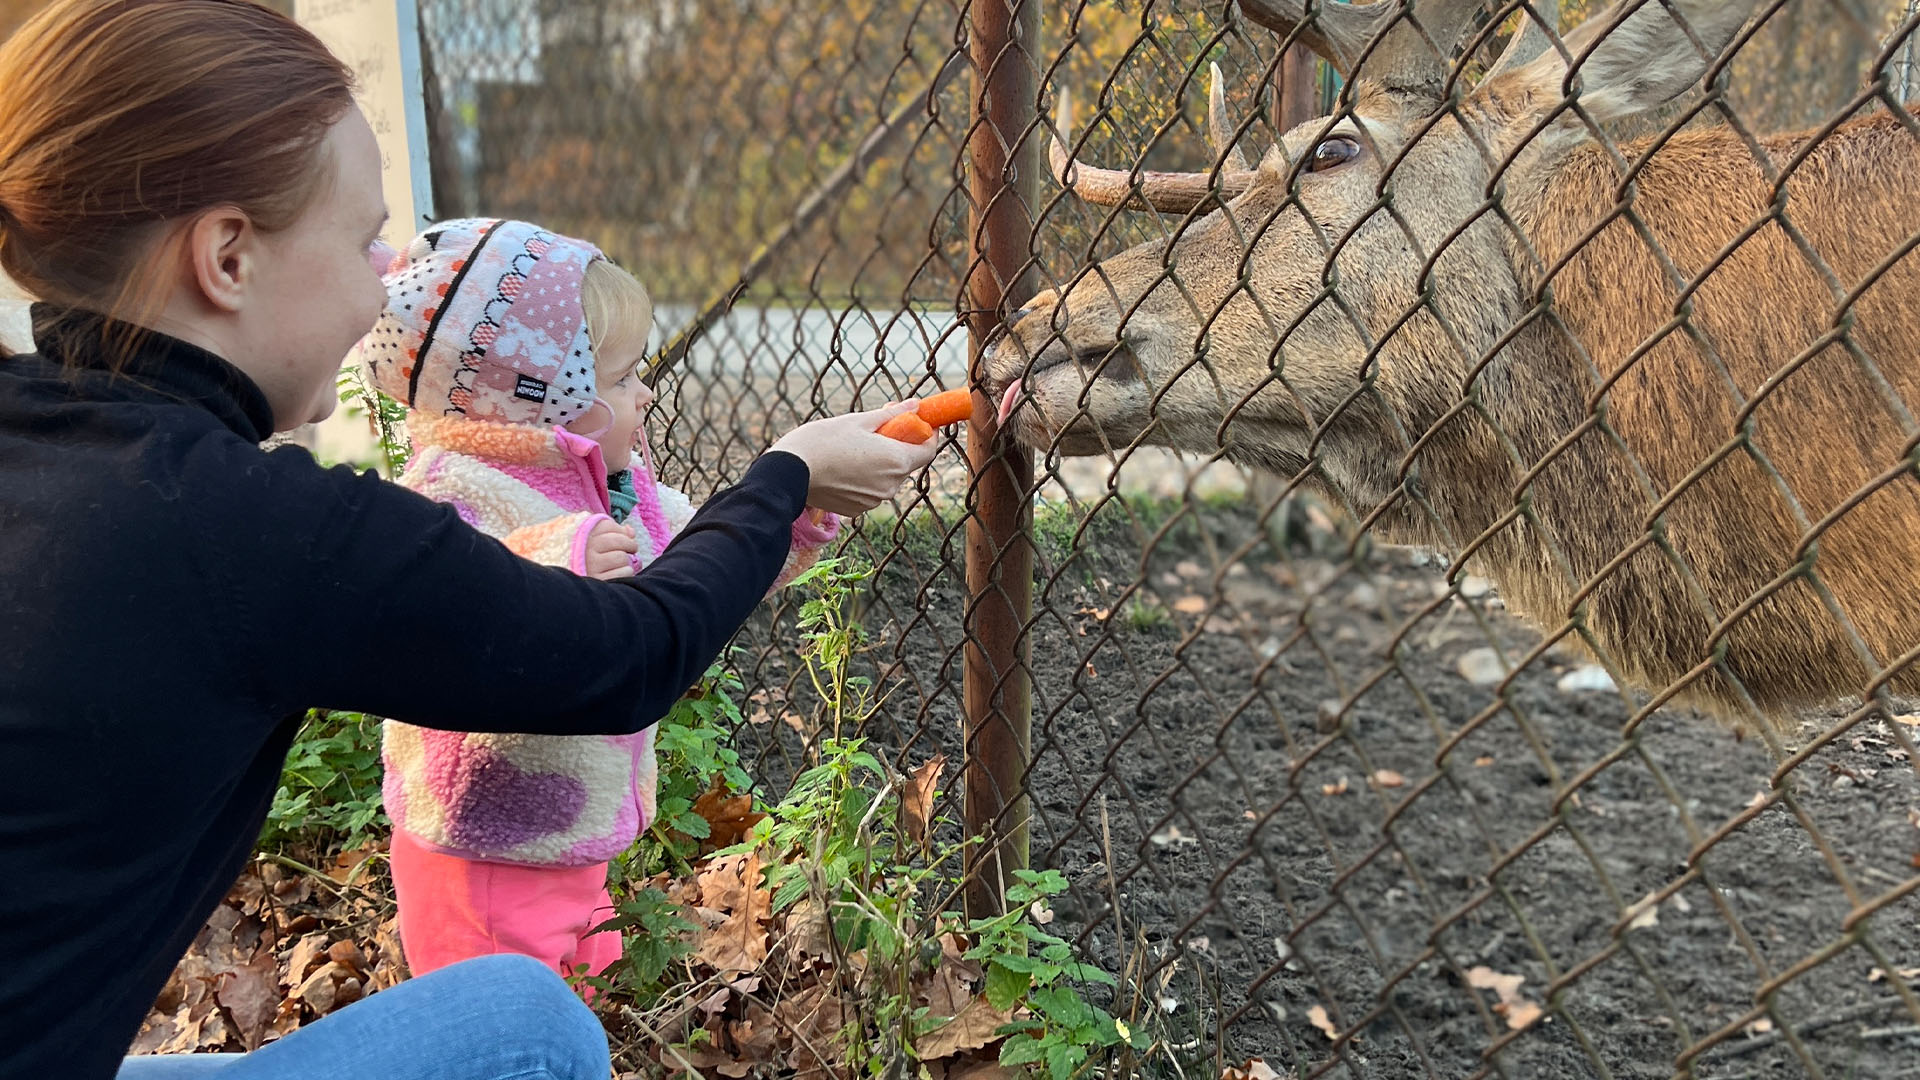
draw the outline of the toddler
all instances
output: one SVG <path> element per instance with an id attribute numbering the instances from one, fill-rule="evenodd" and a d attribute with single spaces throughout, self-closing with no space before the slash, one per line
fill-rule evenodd
<path id="1" fill-rule="evenodd" d="M 452 506 L 464 520 L 527 558 L 608 580 L 642 571 L 694 514 L 687 496 L 655 480 L 641 416 L 652 395 L 640 378 L 653 311 L 645 289 L 591 245 L 512 220 L 459 220 L 433 225 L 387 262 L 388 308 L 355 351 L 375 386 L 404 405 L 414 454 L 399 483 Z M 618 934 L 588 932 L 611 915 L 606 864 L 648 827 L 655 809 L 653 736 L 571 737 L 443 732 L 390 721 L 384 730 L 385 804 L 395 826 L 391 855 L 403 951 L 415 975 L 479 955 L 515 951 L 541 960 L 562 974 L 598 974 L 622 954 Z M 794 524 L 792 553 L 776 589 L 812 562 L 838 531 L 838 519 L 808 514 Z M 528 671 L 528 679 L 594 679 L 593 671 Z"/>

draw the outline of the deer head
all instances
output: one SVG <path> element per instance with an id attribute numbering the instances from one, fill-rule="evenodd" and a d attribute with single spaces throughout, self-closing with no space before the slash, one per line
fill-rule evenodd
<path id="1" fill-rule="evenodd" d="M 1526 6 L 1527 30 L 1470 90 L 1447 59 L 1470 25 L 1478 0 L 1240 0 L 1248 17 L 1315 48 L 1351 78 L 1338 114 L 1294 128 L 1253 168 L 1223 139 L 1219 95 L 1211 95 L 1216 165 L 1201 175 L 1130 173 L 1089 168 L 1055 146 L 1060 181 L 1095 203 L 1150 206 L 1182 217 L 1169 239 L 1124 251 L 1034 302 L 986 359 L 1006 429 L 1023 442 L 1077 455 L 1151 444 L 1239 460 L 1332 492 L 1390 540 L 1432 544 L 1477 561 L 1516 611 L 1579 631 L 1630 679 L 1746 720 L 1770 720 L 1789 706 L 1888 685 L 1919 691 L 1920 481 L 1911 471 L 1920 383 L 1919 259 L 1920 213 L 1897 180 L 1920 167 L 1920 144 L 1890 112 L 1861 115 L 1817 133 L 1744 140 L 1724 125 L 1603 149 L 1600 126 L 1670 100 L 1702 77 L 1743 26 L 1754 0 L 1621 0 L 1562 39 Z"/>
<path id="2" fill-rule="evenodd" d="M 1530 307 L 1523 222 L 1563 160 L 1607 122 L 1663 104 L 1696 82 L 1745 21 L 1752 0 L 1623 0 L 1561 40 L 1531 6 L 1505 54 L 1471 90 L 1450 58 L 1459 44 L 1477 47 L 1500 26 L 1500 18 L 1468 37 L 1481 0 L 1383 0 L 1361 5 L 1315 0 L 1241 0 L 1246 17 L 1320 53 L 1351 81 L 1340 112 L 1293 129 L 1254 167 L 1232 147 L 1216 78 L 1208 109 L 1216 166 L 1197 174 L 1134 173 L 1084 166 L 1055 140 L 1051 153 L 1057 179 L 1089 202 L 1183 215 L 1171 239 L 1135 247 L 1086 271 L 1069 287 L 1037 297 L 989 357 L 989 373 L 1002 395 L 1002 422 L 1022 442 L 1088 455 L 1145 443 L 1231 458 L 1291 476 L 1309 462 L 1363 509 L 1396 486 L 1401 451 L 1460 396 L 1461 386 Z"/>

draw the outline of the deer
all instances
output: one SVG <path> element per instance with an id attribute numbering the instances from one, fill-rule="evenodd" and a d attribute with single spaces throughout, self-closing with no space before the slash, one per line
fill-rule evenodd
<path id="1" fill-rule="evenodd" d="M 1699 708 L 1736 729 L 1776 732 L 1807 707 L 1861 697 L 1861 711 L 1915 689 L 1920 645 L 1920 298 L 1920 206 L 1907 181 L 1920 173 L 1920 140 L 1911 122 L 1884 108 L 1817 132 L 1753 136 L 1724 118 L 1614 144 L 1606 128 L 1664 105 L 1713 74 L 1753 14 L 1754 0 L 1622 0 L 1560 37 L 1555 16 L 1522 4 L 1523 27 L 1474 84 L 1453 50 L 1482 48 L 1516 6 L 1474 31 L 1478 0 L 1239 0 L 1245 19 L 1314 50 L 1346 78 L 1338 110 L 1289 130 L 1254 166 L 1239 151 L 1215 78 L 1208 109 L 1214 167 L 1194 174 L 1090 167 L 1054 136 L 1050 154 L 1057 182 L 1092 205 L 1156 210 L 1179 219 L 1169 236 L 1115 254 L 1024 305 L 983 354 L 983 387 L 999 401 L 999 429 L 1023 445 L 1064 455 L 1114 454 L 1149 445 L 1234 461 L 1332 499 L 1380 540 L 1442 550 L 1492 581 L 1511 610 L 1550 632 L 1547 644 L 1591 655 L 1640 692 L 1638 716 L 1669 702 Z"/>

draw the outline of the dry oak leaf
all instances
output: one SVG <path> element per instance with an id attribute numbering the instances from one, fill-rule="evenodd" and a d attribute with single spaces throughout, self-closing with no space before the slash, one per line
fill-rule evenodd
<path id="1" fill-rule="evenodd" d="M 1229 1067 L 1223 1070 L 1221 1080 L 1280 1080 L 1280 1075 L 1261 1058 L 1254 1058 L 1241 1068 Z"/>
<path id="2" fill-rule="evenodd" d="M 330 960 L 312 973 L 291 992 L 290 997 L 303 1001 L 318 1015 L 324 1015 L 334 1008 L 336 996 L 335 977 L 345 977 L 347 969 L 337 962 Z"/>
<path id="3" fill-rule="evenodd" d="M 974 989 L 984 977 L 979 962 L 963 957 L 968 945 L 955 934 L 948 931 L 941 936 L 942 959 L 930 976 L 924 1001 L 933 1017 L 956 1017 L 974 996 Z"/>
<path id="4" fill-rule="evenodd" d="M 250 964 L 221 973 L 215 992 L 215 997 L 231 1018 L 246 1049 L 250 1051 L 259 1047 L 269 1026 L 276 1016 L 281 998 L 278 976 L 278 964 L 271 948 L 262 948 Z"/>
<path id="5" fill-rule="evenodd" d="M 1372 778 L 1375 784 L 1382 788 L 1398 788 L 1404 786 L 1406 782 L 1404 776 L 1399 772 L 1389 769 L 1381 769 L 1374 772 Z"/>
<path id="6" fill-rule="evenodd" d="M 779 1059 L 778 1028 L 770 1013 L 756 1005 L 760 1014 L 744 1020 L 729 1021 L 726 1026 L 740 1066 L 777 1064 Z M 723 1064 L 719 1069 L 726 1076 L 744 1076 L 751 1068 L 736 1072 L 729 1071 L 729 1066 Z"/>
<path id="7" fill-rule="evenodd" d="M 1307 1015 L 1310 1022 L 1330 1040 L 1337 1039 L 1338 1031 L 1330 1019 L 1325 1007 L 1320 1005 L 1313 1005 L 1307 1011 Z"/>
<path id="8" fill-rule="evenodd" d="M 314 964 L 328 949 L 327 935 L 322 932 L 302 936 L 290 952 L 284 977 L 285 984 L 295 986 L 300 984 Z"/>
<path id="9" fill-rule="evenodd" d="M 712 849 L 722 849 L 734 846 L 744 840 L 756 824 L 765 818 L 765 814 L 753 811 L 751 794 L 730 794 L 722 778 L 716 775 L 710 788 L 697 798 L 692 808 L 693 812 L 708 822 L 710 834 L 703 844 Z"/>
<path id="10" fill-rule="evenodd" d="M 357 943 L 349 939 L 341 939 L 328 948 L 327 953 L 328 958 L 348 969 L 348 973 L 363 973 L 367 968 L 367 958 Z"/>
<path id="11" fill-rule="evenodd" d="M 757 855 L 749 854 L 714 861 L 699 877 L 704 899 L 716 909 L 729 913 L 724 922 L 701 933 L 696 948 L 696 958 L 721 973 L 756 971 L 768 955 L 769 947 L 766 923 L 771 914 L 771 892 L 761 886 L 761 865 Z"/>
<path id="12" fill-rule="evenodd" d="M 844 1073 L 844 1061 L 834 1053 L 842 1048 L 840 1034 L 845 1025 L 843 1006 L 825 982 L 818 982 L 799 993 L 780 999 L 774 1009 L 776 1024 L 793 1039 L 787 1064 L 796 1072 L 796 1080 L 823 1080 Z"/>
<path id="13" fill-rule="evenodd" d="M 966 1051 L 981 1049 L 999 1040 L 999 1028 L 1011 1022 L 1013 1013 L 993 1009 L 983 997 L 974 997 L 948 1022 L 920 1037 L 915 1043 L 914 1052 L 924 1060 L 935 1060 Z"/>
<path id="14" fill-rule="evenodd" d="M 831 928 L 826 914 L 809 898 L 803 898 L 795 903 L 786 913 L 781 939 L 789 955 L 800 957 L 829 957 L 832 953 Z"/>
<path id="15" fill-rule="evenodd" d="M 1208 601 L 1203 597 L 1192 593 L 1178 598 L 1172 605 L 1173 610 L 1180 613 L 1190 615 L 1197 615 L 1206 611 L 1208 607 Z"/>
<path id="16" fill-rule="evenodd" d="M 917 843 L 924 843 L 928 838 L 932 812 L 938 782 L 944 770 L 947 759 L 944 754 L 938 754 L 912 771 L 902 793 L 902 809 L 908 836 Z"/>

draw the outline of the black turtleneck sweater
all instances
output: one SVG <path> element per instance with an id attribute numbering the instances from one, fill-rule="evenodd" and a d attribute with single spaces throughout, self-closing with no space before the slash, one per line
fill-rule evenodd
<path id="1" fill-rule="evenodd" d="M 260 829 L 299 718 L 310 706 L 354 710 L 450 729 L 586 735 L 634 732 L 655 722 L 712 661 L 773 583 L 809 486 L 805 463 L 782 452 L 765 455 L 738 486 L 711 499 L 664 555 L 633 580 L 604 584 L 524 561 L 437 504 L 368 474 L 319 467 L 303 449 L 261 450 L 271 419 L 260 390 L 222 358 L 170 338 L 151 336 L 122 375 L 108 374 L 100 320 L 36 308 L 38 354 L 0 359 L 0 910 L 0 1079 L 109 1080 L 171 969 L 240 869 Z"/>

